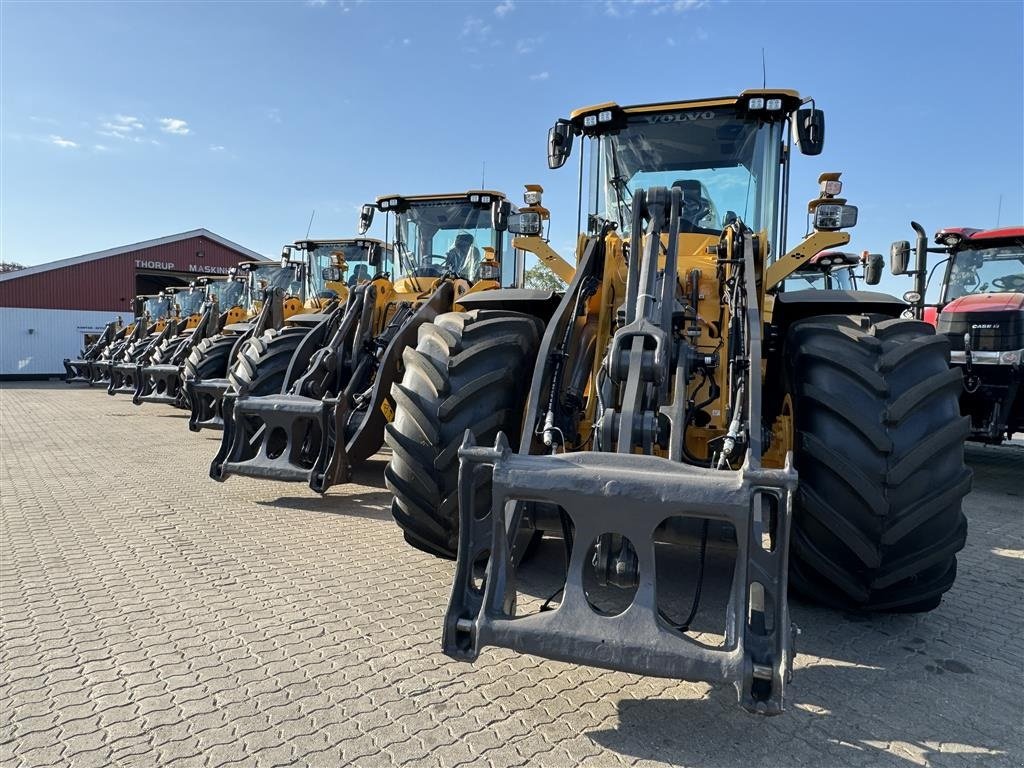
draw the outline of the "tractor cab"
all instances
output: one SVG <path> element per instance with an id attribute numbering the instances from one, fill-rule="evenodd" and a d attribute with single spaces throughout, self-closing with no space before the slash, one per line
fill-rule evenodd
<path id="1" fill-rule="evenodd" d="M 970 440 L 997 444 L 1024 430 L 1024 394 L 1020 391 L 1024 380 L 1024 226 L 989 230 L 950 228 L 939 230 L 934 237 L 934 246 L 929 247 L 924 229 L 912 221 L 912 226 L 917 234 L 916 261 L 912 269 L 909 263 L 911 249 L 909 241 L 897 241 L 892 245 L 893 273 L 912 275 L 916 288 L 904 297 L 913 302 L 916 315 L 936 326 L 936 332 L 949 338 L 951 363 L 963 371 L 963 390 L 960 400 L 961 412 L 971 418 Z M 944 270 L 937 303 L 928 305 L 924 298 L 930 274 L 943 265 Z M 928 270 L 927 257 L 929 253 L 946 255 L 945 259 Z"/>

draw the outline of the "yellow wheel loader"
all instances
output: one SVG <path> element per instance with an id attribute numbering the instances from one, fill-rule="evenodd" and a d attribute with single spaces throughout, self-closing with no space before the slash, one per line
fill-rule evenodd
<path id="1" fill-rule="evenodd" d="M 170 299 L 170 311 L 164 322 L 156 324 L 154 332 L 144 339 L 118 361 L 111 365 L 111 373 L 107 391 L 109 395 L 126 394 L 135 395 L 138 384 L 138 368 L 148 363 L 159 348 L 182 335 L 189 335 L 200 322 L 206 293 L 195 282 L 186 287 L 167 288 L 163 293 Z"/>
<path id="2" fill-rule="evenodd" d="M 163 332 L 167 325 L 174 322 L 174 299 L 169 291 L 150 296 L 138 296 L 135 300 L 139 310 L 131 329 L 119 342 L 110 345 L 93 364 L 93 381 L 97 383 L 106 383 L 108 394 L 113 394 L 112 389 L 120 384 L 121 365 L 132 362 L 144 353 L 155 336 Z"/>
<path id="3" fill-rule="evenodd" d="M 376 453 L 384 442 L 385 429 L 404 393 L 391 387 L 409 361 L 421 326 L 456 307 L 515 307 L 540 313 L 555 308 L 551 292 L 516 290 L 522 283 L 523 255 L 512 247 L 508 233 L 495 229 L 494 213 L 508 205 L 502 192 L 475 189 L 464 193 L 414 196 L 386 195 L 363 207 L 359 231 L 366 232 L 376 212 L 385 213 L 385 237 L 394 232 L 391 248 L 379 251 L 365 282 L 352 274 L 350 299 L 306 336 L 295 349 L 279 352 L 279 341 L 254 339 L 243 353 L 234 372 L 235 390 L 225 398 L 225 428 L 221 449 L 211 465 L 210 476 L 221 481 L 234 474 L 305 483 L 318 493 L 349 479 L 351 468 Z M 519 360 L 534 355 L 539 338 L 537 321 L 522 314 L 531 332 L 518 353 Z M 272 394 L 259 386 L 270 370 L 288 370 Z M 502 301 L 490 303 L 490 295 L 504 286 Z"/>
<path id="4" fill-rule="evenodd" d="M 203 339 L 191 349 L 183 364 L 182 381 L 191 413 L 188 426 L 192 431 L 223 428 L 222 399 L 230 385 L 229 374 L 246 342 L 269 334 L 283 336 L 292 345 L 320 321 L 320 313 L 329 311 L 347 299 L 348 286 L 331 278 L 337 276 L 330 270 L 339 268 L 336 241 L 306 240 L 284 247 L 280 263 L 252 262 L 239 265 L 248 275 L 245 303 L 249 316 L 244 320 L 226 323 L 218 333 Z"/>
<path id="5" fill-rule="evenodd" d="M 192 316 L 184 329 L 176 336 L 165 335 L 151 350 L 144 361 L 139 361 L 133 403 L 137 405 L 144 403 L 162 403 L 184 408 L 186 404 L 181 382 L 184 363 L 191 352 L 201 341 L 218 333 L 225 325 L 244 321 L 247 315 L 243 305 L 247 280 L 247 273 L 239 274 L 236 267 L 224 278 L 199 278 L 195 292 L 202 298 L 201 311 L 193 323 Z"/>
<path id="6" fill-rule="evenodd" d="M 66 371 L 65 382 L 70 383 L 84 383 L 90 386 L 98 382 L 93 380 L 95 365 L 104 353 L 113 345 L 117 345 L 134 330 L 134 322 L 126 326 L 123 322 L 123 318 L 119 316 L 104 327 L 103 331 L 94 340 L 81 350 L 77 358 L 65 358 L 63 362 Z"/>
<path id="7" fill-rule="evenodd" d="M 858 212 L 842 198 L 839 174 L 822 174 L 820 194 L 809 204 L 811 231 L 792 248 L 787 243 L 788 184 L 794 148 L 814 156 L 823 149 L 824 115 L 794 91 L 754 90 L 733 97 L 624 107 L 611 103 L 583 109 L 556 123 L 548 136 L 549 166 L 562 167 L 577 136 L 589 142 L 588 215 L 569 286 L 546 326 L 535 364 L 491 380 L 487 372 L 504 364 L 491 334 L 473 334 L 473 313 L 442 315 L 421 330 L 414 364 L 407 364 L 390 436 L 395 449 L 385 476 L 394 495 L 394 514 L 412 545 L 457 560 L 454 587 L 444 622 L 443 649 L 454 658 L 473 661 L 485 646 L 634 673 L 734 685 L 742 707 L 757 713 L 780 713 L 795 651 L 787 589 L 847 611 L 927 611 L 952 584 L 967 528 L 960 504 L 972 477 L 962 461 L 966 424 L 957 410 L 958 374 L 949 370 L 948 343 L 923 322 L 901 318 L 907 304 L 882 293 L 846 290 L 787 290 L 783 282 L 818 254 L 844 245 Z M 516 232 L 533 232 L 546 211 L 536 203 L 507 221 Z M 529 568 L 538 559 L 562 579 L 537 587 Z M 491 439 L 496 412 L 513 426 Z M 532 367 L 532 380 L 524 398 L 517 387 Z"/>

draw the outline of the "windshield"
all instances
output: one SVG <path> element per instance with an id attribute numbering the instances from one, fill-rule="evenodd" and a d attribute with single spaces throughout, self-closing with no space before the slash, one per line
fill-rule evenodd
<path id="1" fill-rule="evenodd" d="M 1012 245 L 982 249 L 961 250 L 952 257 L 945 300 L 949 301 L 968 294 L 1024 292 L 1024 242 Z"/>
<path id="2" fill-rule="evenodd" d="M 154 320 L 168 316 L 171 301 L 170 297 L 161 296 L 157 297 L 147 298 L 145 302 L 144 309 L 145 314 L 148 314 L 150 318 Z"/>
<path id="3" fill-rule="evenodd" d="M 264 266 L 260 266 L 250 271 L 251 296 L 250 301 L 261 301 L 263 289 L 281 289 L 285 296 L 301 296 L 303 292 L 303 285 L 301 280 L 297 279 L 298 275 L 297 270 L 292 266 L 282 268 L 278 262 Z"/>
<path id="4" fill-rule="evenodd" d="M 411 202 L 409 209 L 398 214 L 395 250 L 398 256 L 398 271 L 401 275 L 435 277 L 450 273 L 472 282 L 477 280 L 479 267 L 486 247 L 494 248 L 496 257 L 502 264 L 502 285 L 511 285 L 515 261 L 509 245 L 510 238 L 492 229 L 490 205 L 473 205 L 464 199 L 455 201 Z M 503 258 L 504 253 L 510 254 L 508 259 Z"/>
<path id="5" fill-rule="evenodd" d="M 190 291 L 186 290 L 177 292 L 174 297 L 182 316 L 187 316 L 200 313 L 202 305 L 205 299 L 205 294 L 200 288 L 195 288 Z"/>
<path id="6" fill-rule="evenodd" d="M 241 304 L 245 287 L 245 282 L 237 279 L 231 279 L 224 281 L 216 281 L 210 282 L 207 286 L 208 295 L 216 296 L 220 311 L 225 311 L 231 307 Z"/>
<path id="7" fill-rule="evenodd" d="M 619 230 L 628 235 L 632 218 L 632 197 L 638 189 L 659 186 L 680 188 L 683 194 L 682 231 L 718 234 L 726 223 L 738 215 L 752 230 L 768 229 L 770 242 L 774 241 L 778 205 L 776 201 L 780 172 L 781 126 L 777 123 L 762 124 L 738 118 L 734 108 L 704 108 L 628 115 L 626 127 L 614 134 L 599 136 L 592 160 L 600 163 L 591 170 L 590 212 L 619 225 Z"/>
<path id="8" fill-rule="evenodd" d="M 379 273 L 390 273 L 392 269 L 392 253 L 390 249 L 381 249 L 380 245 L 371 241 L 364 241 L 367 245 L 358 245 L 354 242 L 321 243 L 311 250 L 312 260 L 312 286 L 314 293 L 318 294 L 326 290 L 323 274 L 324 269 L 333 266 L 332 254 L 339 252 L 347 267 L 343 280 L 350 288 L 374 277 Z M 369 251 L 371 247 L 384 252 L 376 255 L 377 264 L 371 264 L 369 260 Z"/>
<path id="9" fill-rule="evenodd" d="M 812 271 L 799 271 L 784 280 L 784 291 L 792 291 L 812 289 L 831 290 L 856 290 L 856 284 L 852 267 L 845 267 L 823 272 L 818 270 Z"/>

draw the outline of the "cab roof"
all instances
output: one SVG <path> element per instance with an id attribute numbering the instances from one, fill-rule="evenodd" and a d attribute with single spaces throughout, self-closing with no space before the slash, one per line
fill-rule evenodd
<path id="1" fill-rule="evenodd" d="M 959 235 L 962 239 L 980 243 L 990 241 L 1019 239 L 1024 238 L 1024 226 L 1012 226 L 985 230 L 970 228 L 959 228 L 955 227 L 942 229 L 935 233 L 935 242 L 942 242 L 942 238 L 947 235 Z"/>
<path id="2" fill-rule="evenodd" d="M 610 109 L 621 110 L 627 114 L 670 111 L 678 109 L 694 109 L 704 107 L 717 107 L 738 105 L 743 99 L 760 96 L 767 97 L 773 96 L 782 98 L 786 103 L 787 111 L 799 105 L 803 99 L 797 91 L 788 89 L 747 89 L 737 96 L 729 96 L 692 100 L 650 103 L 627 106 L 621 106 L 614 102 L 610 102 L 584 107 L 573 111 L 570 115 L 570 120 L 575 121 L 588 114 Z"/>
<path id="3" fill-rule="evenodd" d="M 294 242 L 294 245 L 299 246 L 307 244 L 321 245 L 322 244 L 357 244 L 362 243 L 384 245 L 383 241 L 379 239 L 370 237 L 354 237 L 340 238 L 305 238 Z"/>
<path id="4" fill-rule="evenodd" d="M 396 198 L 408 202 L 425 202 L 468 199 L 472 195 L 487 195 L 493 198 L 505 199 L 506 195 L 502 192 L 494 190 L 476 189 L 472 189 L 465 192 L 459 193 L 449 193 L 414 195 L 387 194 L 378 196 L 374 201 L 377 206 L 383 201 Z"/>

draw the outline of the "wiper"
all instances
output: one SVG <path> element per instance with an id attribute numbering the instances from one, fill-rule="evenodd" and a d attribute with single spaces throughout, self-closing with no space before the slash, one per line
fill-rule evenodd
<path id="1" fill-rule="evenodd" d="M 632 208 L 630 203 L 626 203 L 623 196 L 623 192 L 629 194 L 632 200 L 632 194 L 627 185 L 627 181 L 622 175 L 619 163 L 616 145 L 614 141 L 609 138 L 609 143 L 611 147 L 612 159 L 614 175 L 609 181 L 616 193 L 617 201 L 617 209 L 619 216 L 619 222 L 620 230 L 625 230 L 625 222 L 622 217 L 622 210 L 624 207 L 627 214 L 626 220 L 632 221 Z"/>

